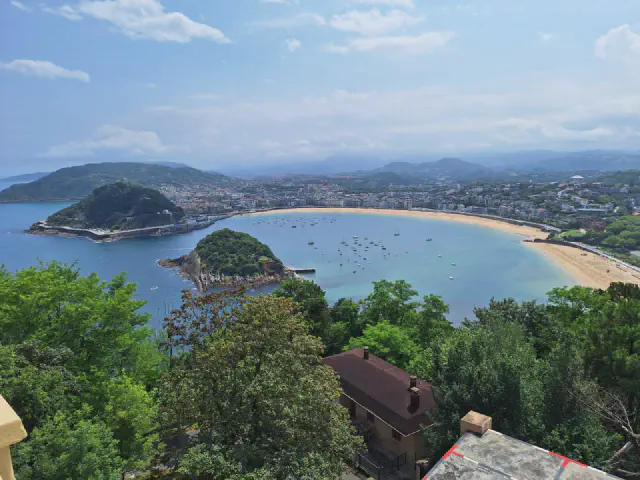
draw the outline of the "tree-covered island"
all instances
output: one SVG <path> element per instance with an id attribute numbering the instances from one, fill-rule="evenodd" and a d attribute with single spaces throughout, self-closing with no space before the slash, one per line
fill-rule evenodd
<path id="1" fill-rule="evenodd" d="M 158 264 L 170 268 L 179 267 L 182 275 L 194 282 L 199 291 L 203 292 L 212 287 L 221 286 L 231 286 L 243 284 L 261 285 L 269 283 L 275 283 L 291 275 L 285 268 L 283 264 L 274 254 L 270 248 L 249 234 L 233 231 L 229 229 L 223 229 L 214 232 L 201 240 L 190 254 L 176 259 L 161 260 Z"/>
<path id="2" fill-rule="evenodd" d="M 184 219 L 185 213 L 183 209 L 177 206 L 158 191 L 125 181 L 119 181 L 114 183 L 98 187 L 86 198 L 49 216 L 45 222 L 40 222 L 32 226 L 29 232 L 34 233 L 42 232 L 75 234 L 74 230 L 92 230 L 113 232 L 126 231 L 171 225 L 175 225 Z"/>

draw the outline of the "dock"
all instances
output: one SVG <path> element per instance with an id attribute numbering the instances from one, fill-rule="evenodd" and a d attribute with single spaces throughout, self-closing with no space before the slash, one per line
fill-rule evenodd
<path id="1" fill-rule="evenodd" d="M 288 267 L 287 270 L 297 274 L 312 274 L 316 273 L 316 269 L 314 268 L 298 268 Z"/>

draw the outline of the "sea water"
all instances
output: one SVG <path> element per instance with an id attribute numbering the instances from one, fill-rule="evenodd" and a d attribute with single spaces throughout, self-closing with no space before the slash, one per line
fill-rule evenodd
<path id="1" fill-rule="evenodd" d="M 441 296 L 451 309 L 449 318 L 456 324 L 473 315 L 474 307 L 487 305 L 492 297 L 544 300 L 546 292 L 555 287 L 575 284 L 572 278 L 534 249 L 523 245 L 521 236 L 485 227 L 451 221 L 401 216 L 377 215 L 373 213 L 325 213 L 297 212 L 235 217 L 219 222 L 208 229 L 169 237 L 143 238 L 104 243 L 98 243 L 82 238 L 31 235 L 23 233 L 25 228 L 70 204 L 64 203 L 0 204 L 0 262 L 12 271 L 52 260 L 76 264 L 83 274 L 95 272 L 106 281 L 123 271 L 138 287 L 137 297 L 148 302 L 144 310 L 152 315 L 151 326 L 159 328 L 166 313 L 180 304 L 181 290 L 194 287 L 173 271 L 156 265 L 158 259 L 179 257 L 190 252 L 203 237 L 215 230 L 226 228 L 248 233 L 270 246 L 276 256 L 290 267 L 315 269 L 316 273 L 308 276 L 325 290 L 329 303 L 345 297 L 361 300 L 372 291 L 372 281 L 406 279 L 421 295 L 434 294 Z"/>

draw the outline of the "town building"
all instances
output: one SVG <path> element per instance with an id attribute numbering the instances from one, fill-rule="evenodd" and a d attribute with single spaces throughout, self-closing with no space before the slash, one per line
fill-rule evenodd
<path id="1" fill-rule="evenodd" d="M 368 451 L 360 455 L 359 466 L 375 478 L 388 478 L 391 474 L 398 478 L 415 479 L 419 466 L 415 464 L 427 455 L 420 428 L 429 423 L 425 412 L 434 407 L 434 398 L 430 385 L 368 352 L 368 347 L 355 349 L 325 358 L 323 363 L 333 368 L 340 377 L 341 384 L 344 392 L 339 401 L 348 409 L 353 422 L 364 438 L 367 444 Z"/>

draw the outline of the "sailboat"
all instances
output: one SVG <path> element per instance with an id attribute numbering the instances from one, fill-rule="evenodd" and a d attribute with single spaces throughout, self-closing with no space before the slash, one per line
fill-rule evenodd
<path id="1" fill-rule="evenodd" d="M 400 236 L 399 230 L 395 229 L 397 230 L 395 231 L 394 236 Z"/>
<path id="2" fill-rule="evenodd" d="M 308 245 L 314 245 L 314 241 L 313 240 L 309 240 Z"/>

